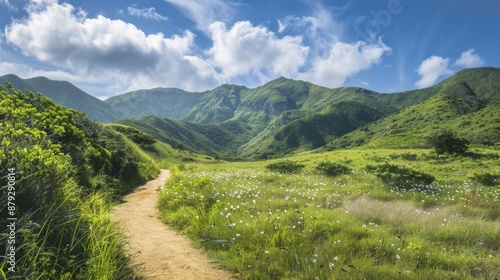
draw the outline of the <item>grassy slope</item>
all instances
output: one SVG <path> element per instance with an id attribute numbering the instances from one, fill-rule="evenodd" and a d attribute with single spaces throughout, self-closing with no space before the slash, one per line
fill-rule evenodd
<path id="1" fill-rule="evenodd" d="M 105 100 L 106 103 L 119 110 L 126 113 L 135 118 L 151 115 L 155 115 L 161 117 L 165 117 L 177 119 L 183 118 L 185 116 L 198 104 L 202 101 L 202 93 L 192 93 L 183 91 L 183 90 L 171 88 L 155 88 L 157 89 L 144 90 L 140 90 L 112 97 Z"/>
<path id="2" fill-rule="evenodd" d="M 2 147 L 0 151 L 0 170 L 11 173 L 15 184 L 7 184 L 7 176 L 0 177 L 0 197 L 7 202 L 7 189 L 14 198 L 15 210 L 10 215 L 16 218 L 15 244 L 16 248 L 16 279 L 136 279 L 123 249 L 124 240 L 116 226 L 110 219 L 111 195 L 125 191 L 124 185 L 130 187 L 130 181 L 150 179 L 158 170 L 136 155 L 118 135 L 94 122 L 81 113 L 56 104 L 47 97 L 24 93 L 9 87 L 9 92 L 0 89 L 0 136 Z M 3 257 L 0 264 L 2 275 L 11 279 L 14 275 L 6 269 L 10 266 Z M 5 244 L 9 235 L 1 234 L 0 243 Z M 0 210 L 7 217 L 7 204 L 3 204 Z M 7 219 L 1 221 L 2 233 L 6 228 Z M 1 246 L 1 255 L 5 255 L 6 246 Z"/>
<path id="3" fill-rule="evenodd" d="M 151 142 L 144 143 L 142 140 L 134 135 L 140 134 L 153 137 L 145 133 L 132 127 L 120 124 L 110 124 L 107 126 L 119 133 L 127 139 L 127 145 L 133 148 L 136 154 L 145 161 L 148 161 L 161 168 L 169 168 L 177 164 L 184 162 L 209 162 L 214 160 L 213 158 L 184 150 L 175 149 L 167 143 L 157 140 L 155 137 L 151 144 Z"/>
<path id="4" fill-rule="evenodd" d="M 68 107 L 73 108 L 79 111 L 87 113 L 92 118 L 98 121 L 105 122 L 111 122 L 128 116 L 102 101 L 84 92 L 68 82 L 62 81 L 55 81 L 42 77 L 27 79 L 22 79 L 14 75 L 8 75 L 0 77 L 0 84 L 5 84 L 6 81 L 11 82 L 15 88 L 18 88 L 23 90 L 27 89 L 35 93 L 40 92 L 55 101 L 59 104 Z"/>
<path id="5" fill-rule="evenodd" d="M 136 279 L 135 272 L 123 250 L 125 241 L 117 227 L 110 219 L 110 212 L 116 197 L 156 175 L 159 168 L 186 161 L 211 162 L 211 158 L 186 152 L 180 152 L 146 134 L 129 127 L 117 125 L 102 125 L 94 122 L 82 113 L 60 106 L 44 96 L 30 95 L 12 89 L 11 93 L 0 90 L 0 136 L 2 147 L 0 151 L 0 170 L 5 171 L 15 169 L 16 223 L 16 276 L 21 279 Z M 0 176 L 0 197 L 7 200 L 7 176 Z M 2 276 L 11 278 L 6 259 L 2 259 L 0 265 Z M 1 235 L 0 244 L 6 244 L 8 235 Z M 0 210 L 7 217 L 7 203 Z M 6 220 L 1 220 L 2 233 L 6 228 Z M 2 246 L 1 252 L 4 256 L 6 246 Z"/>
<path id="6" fill-rule="evenodd" d="M 390 94 L 382 94 L 360 88 L 349 87 L 330 89 L 304 82 L 280 78 L 254 89 L 249 89 L 228 85 L 204 93 L 205 100 L 188 115 L 187 119 L 208 124 L 204 125 L 179 121 L 163 120 L 153 117 L 144 118 L 137 121 L 124 121 L 138 128 L 143 127 L 149 133 L 173 145 L 184 145 L 193 150 L 213 155 L 223 152 L 223 156 L 236 156 L 244 158 L 259 158 L 276 157 L 317 148 L 334 149 L 367 145 L 371 147 L 387 148 L 426 147 L 422 136 L 435 129 L 451 129 L 474 143 L 483 144 L 493 144 L 500 141 L 498 120 L 500 116 L 498 96 L 500 73 L 500 69 L 488 68 L 480 68 L 462 71 L 439 84 L 426 89 Z"/>
<path id="7" fill-rule="evenodd" d="M 202 93 L 203 100 L 186 115 L 183 119 L 187 121 L 205 124 L 223 122 L 232 118 L 241 101 L 241 93 L 247 89 L 246 87 L 226 84 L 209 91 Z"/>
<path id="8" fill-rule="evenodd" d="M 354 278 L 383 279 L 492 279 L 500 275 L 500 192 L 498 187 L 485 187 L 468 178 L 475 173 L 487 171 L 500 174 L 499 152 L 492 150 L 474 150 L 474 155 L 462 157 L 437 157 L 431 150 L 345 150 L 296 156 L 290 159 L 306 165 L 300 174 L 277 174 L 266 171 L 264 166 L 271 161 L 189 166 L 185 173 L 176 173 L 160 195 L 159 205 L 164 220 L 192 238 L 224 267 L 228 268 L 245 279 L 328 279 Z M 385 161 L 425 171 L 435 176 L 438 181 L 427 188 L 409 191 L 397 191 L 363 168 L 369 164 L 378 164 Z M 314 164 L 325 160 L 344 163 L 352 169 L 351 173 L 334 178 L 315 173 Z"/>
<path id="9" fill-rule="evenodd" d="M 218 124 L 199 124 L 187 122 L 179 120 L 163 119 L 154 116 L 150 116 L 137 120 L 123 120 L 118 123 L 134 127 L 149 134 L 170 145 L 178 149 L 202 153 L 212 156 L 231 156 L 230 151 L 235 149 L 236 145 L 245 140 L 244 136 L 245 132 L 249 129 L 248 126 L 238 121 L 228 121 Z"/>
<path id="10" fill-rule="evenodd" d="M 422 136 L 434 129 L 451 129 L 475 143 L 492 144 L 499 142 L 499 108 L 498 93 L 500 81 L 500 69 L 490 68 L 479 68 L 462 71 L 439 84 L 426 89 L 390 94 L 383 94 L 360 88 L 347 87 L 331 89 L 300 81 L 280 78 L 253 89 L 228 84 L 202 93 L 190 93 L 175 89 L 155 89 L 132 92 L 106 100 L 107 104 L 118 108 L 123 115 L 146 116 L 139 120 L 127 120 L 120 122 L 134 126 L 174 146 L 212 155 L 220 154 L 225 157 L 263 158 L 280 156 L 317 148 L 334 149 L 367 145 L 374 147 L 423 147 Z M 185 121 L 160 120 L 162 116 Z M 160 117 L 146 117 L 152 113 Z"/>
<path id="11" fill-rule="evenodd" d="M 438 129 L 450 129 L 457 132 L 460 136 L 469 139 L 472 143 L 492 145 L 500 141 L 500 98 L 498 84 L 500 84 L 500 69 L 477 69 L 462 71 L 456 75 L 442 82 L 436 94 L 426 100 L 411 106 L 407 107 L 396 113 L 344 136 L 327 145 L 329 149 L 357 146 L 364 144 L 374 147 L 398 148 L 405 147 L 421 147 L 423 142 L 423 136 L 430 131 Z"/>
<path id="12" fill-rule="evenodd" d="M 242 156 L 250 156 L 264 158 L 271 156 L 275 157 L 296 151 L 316 149 L 325 145 L 328 141 L 352 131 L 361 126 L 379 118 L 383 115 L 376 110 L 356 102 L 351 101 L 349 102 L 340 102 L 333 105 L 319 113 L 306 115 L 300 111 L 291 113 L 289 111 L 280 115 L 280 117 L 276 119 L 263 131 L 256 137 L 242 147 Z M 295 113 L 296 117 L 289 117 Z M 296 116 L 302 113 L 304 116 Z"/>

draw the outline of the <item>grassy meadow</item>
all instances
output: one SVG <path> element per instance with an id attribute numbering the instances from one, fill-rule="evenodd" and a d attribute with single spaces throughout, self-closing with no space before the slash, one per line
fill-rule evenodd
<path id="1" fill-rule="evenodd" d="M 191 238 L 197 246 L 207 252 L 216 265 L 229 270 L 240 279 L 500 279 L 500 123 L 498 90 L 500 69 L 494 68 L 466 69 L 430 88 L 390 94 L 383 94 L 355 87 L 329 89 L 306 82 L 280 78 L 253 89 L 227 84 L 203 93 L 188 93 L 174 89 L 156 89 L 136 92 L 113 98 L 109 104 L 98 102 L 74 88 L 44 79 L 31 79 L 20 88 L 31 88 L 40 83 L 63 105 L 67 90 L 75 94 L 94 119 L 113 120 L 123 117 L 142 117 L 104 124 L 98 123 L 84 113 L 62 106 L 40 93 L 18 90 L 9 82 L 0 87 L 0 195 L 2 216 L 16 220 L 15 231 L 7 219 L 0 220 L 0 279 L 139 279 L 138 272 L 125 253 L 126 238 L 110 218 L 110 211 L 121 197 L 146 181 L 153 179 L 161 168 L 171 169 L 172 176 L 160 192 L 158 204 L 163 220 Z M 6 256 L 12 252 L 16 254 L 15 273 Z M 10 246 L 14 235 L 16 247 Z"/>
<path id="2" fill-rule="evenodd" d="M 500 151 L 476 148 L 461 156 L 437 155 L 431 150 L 345 150 L 321 153 L 307 153 L 290 158 L 256 162 L 181 165 L 173 170 L 173 175 L 161 192 L 158 203 L 164 221 L 180 230 L 207 252 L 216 265 L 228 269 L 243 279 L 498 279 L 500 275 L 500 189 L 498 185 L 500 170 Z M 270 170 L 265 167 L 273 163 L 298 166 L 297 170 L 278 169 Z M 392 169 L 381 169 L 380 166 L 395 166 L 408 176 L 390 174 Z M 418 180 L 432 177 L 433 183 L 423 184 Z"/>

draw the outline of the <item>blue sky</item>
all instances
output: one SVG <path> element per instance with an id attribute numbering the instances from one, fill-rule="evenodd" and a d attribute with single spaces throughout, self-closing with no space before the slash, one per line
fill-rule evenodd
<path id="1" fill-rule="evenodd" d="M 281 76 L 308 81 L 328 87 L 359 86 L 382 92 L 393 92 L 428 87 L 462 69 L 483 66 L 500 67 L 500 2 L 488 0 L 469 1 L 465 0 L 374 0 L 370 1 L 282 0 L 161 0 L 151 1 L 111 0 L 107 1 L 85 0 L 72 1 L 42 0 L 0 0 L 0 75 L 12 73 L 25 78 L 40 76 L 70 81 L 92 95 L 103 98 L 142 88 L 175 87 L 191 91 L 204 91 L 225 83 L 239 84 L 254 87 Z"/>

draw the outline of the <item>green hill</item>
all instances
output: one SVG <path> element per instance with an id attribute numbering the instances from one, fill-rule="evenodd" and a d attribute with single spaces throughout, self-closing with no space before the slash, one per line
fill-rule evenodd
<path id="1" fill-rule="evenodd" d="M 130 126 L 145 132 L 170 145 L 177 149 L 187 151 L 201 153 L 213 156 L 217 156 L 222 155 L 227 157 L 234 156 L 234 150 L 236 150 L 240 142 L 241 136 L 247 134 L 249 128 L 241 122 L 234 121 L 230 121 L 218 124 L 201 124 L 152 116 L 149 116 L 136 120 L 131 119 L 118 121 L 119 124 Z"/>
<path id="2" fill-rule="evenodd" d="M 106 103 L 88 94 L 66 81 L 58 81 L 50 80 L 44 77 L 39 77 L 28 79 L 22 79 L 15 75 L 7 75 L 0 77 L 0 84 L 4 85 L 8 81 L 16 88 L 31 91 L 35 93 L 40 92 L 53 100 L 59 104 L 86 113 L 95 120 L 102 122 L 111 122 L 122 118 L 131 117 L 122 113 Z"/>
<path id="3" fill-rule="evenodd" d="M 164 88 L 134 91 L 97 102 L 80 100 L 80 106 L 86 107 L 90 116 L 101 116 L 105 113 L 120 112 L 122 119 L 126 116 L 131 117 L 118 123 L 135 127 L 175 147 L 212 156 L 258 158 L 274 157 L 312 149 L 334 149 L 367 145 L 380 148 L 420 147 L 424 145 L 422 139 L 425 134 L 438 129 L 450 129 L 474 143 L 491 145 L 500 142 L 499 131 L 499 113 L 500 69 L 490 67 L 464 70 L 434 86 L 424 89 L 393 93 L 380 93 L 357 87 L 326 88 L 307 82 L 289 79 L 282 77 L 252 89 L 241 86 L 227 84 L 205 92 L 186 92 L 180 89 Z M 54 100 L 60 103 L 69 103 L 67 92 L 75 92 L 70 84 L 51 83 L 52 87 L 46 87 L 48 91 L 53 91 Z M 27 80 L 24 85 L 39 90 L 47 80 L 38 78 Z M 117 118 L 116 114 L 106 119 Z"/>
<path id="4" fill-rule="evenodd" d="M 5 234 L 8 223 L 15 224 L 15 229 L 11 229 L 15 237 L 15 243 L 9 242 L 11 247 L 1 246 L 0 253 L 4 257 L 9 252 L 15 251 L 15 278 L 24 279 L 136 279 L 124 250 L 124 239 L 110 218 L 111 200 L 129 191 L 136 185 L 154 177 L 158 171 L 158 166 L 153 160 L 134 148 L 127 139 L 115 131 L 91 120 L 83 113 L 64 107 L 41 95 L 17 90 L 8 85 L 8 91 L 0 86 L 0 171 L 0 196 L 5 202 L 0 208 L 2 215 L 16 220 L 9 223 L 6 218 L 1 220 L 0 227 Z M 5 278 L 7 258 L 3 258 L 0 263 Z M 7 244 L 9 234 L 0 236 L 0 243 Z"/>
<path id="5" fill-rule="evenodd" d="M 192 109 L 183 122 L 149 117 L 124 123 L 141 129 L 173 145 L 181 145 L 199 152 L 249 158 L 277 157 L 296 152 L 321 148 L 327 150 L 366 145 L 382 148 L 422 147 L 426 145 L 422 137 L 433 130 L 450 129 L 474 143 L 491 145 L 500 142 L 499 120 L 500 116 L 499 100 L 500 82 L 500 68 L 478 68 L 464 70 L 436 85 L 425 89 L 388 94 L 379 93 L 361 88 L 347 87 L 330 89 L 306 82 L 280 78 L 254 89 L 250 89 L 228 85 L 200 94 L 203 101 Z M 236 128 L 224 129 L 228 124 L 237 124 Z"/>
<path id="6" fill-rule="evenodd" d="M 450 129 L 473 143 L 491 145 L 500 142 L 500 69 L 488 68 L 481 69 L 474 69 L 464 70 L 451 77 L 434 87 L 438 91 L 425 100 L 406 107 L 395 113 L 335 140 L 327 145 L 329 149 L 358 146 L 364 144 L 374 147 L 394 148 L 415 147 L 421 147 L 423 142 L 423 136 L 432 131 L 440 129 Z M 399 93 L 400 97 L 412 93 Z M 394 98 L 395 95 L 388 95 L 387 98 Z"/>
<path id="7" fill-rule="evenodd" d="M 138 279 L 128 257 L 124 252 L 125 238 L 110 217 L 112 205 L 123 195 L 142 183 L 155 177 L 160 168 L 167 168 L 173 164 L 190 161 L 204 162 L 213 161 L 213 158 L 187 151 L 180 151 L 144 132 L 128 126 L 117 124 L 101 124 L 92 120 L 85 114 L 58 104 L 42 94 L 17 90 L 9 83 L 0 86 L 0 172 L 0 199 L 10 202 L 0 205 L 0 211 L 4 217 L 15 218 L 15 244 L 8 242 L 15 248 L 17 279 Z M 0 227 L 5 233 L 10 220 L 1 219 Z M 4 277 L 8 261 L 5 257 L 0 263 Z M 7 244 L 10 235 L 2 234 L 0 238 L 0 243 Z M 0 255 L 6 256 L 10 249 L 3 245 L 0 249 Z"/>
<path id="8" fill-rule="evenodd" d="M 202 100 L 202 93 L 192 93 L 183 91 L 183 90 L 171 88 L 155 88 L 157 89 L 144 90 L 140 90 L 127 93 L 109 98 L 104 101 L 109 105 L 119 110 L 128 114 L 133 118 L 139 118 L 144 116 L 153 115 L 160 117 L 164 117 L 176 119 L 181 119 L 191 112 Z"/>

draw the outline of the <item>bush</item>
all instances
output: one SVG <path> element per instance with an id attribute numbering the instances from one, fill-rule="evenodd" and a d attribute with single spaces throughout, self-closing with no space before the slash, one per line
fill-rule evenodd
<path id="1" fill-rule="evenodd" d="M 324 174 L 328 176 L 336 176 L 348 173 L 352 170 L 346 165 L 341 163 L 337 163 L 328 161 L 323 161 L 318 163 L 315 167 L 315 169 L 319 172 Z"/>
<path id="2" fill-rule="evenodd" d="M 0 86 L 0 178 L 0 201 L 6 201 L 12 195 L 16 196 L 15 207 L 6 203 L 0 204 L 0 211 L 3 217 L 11 216 L 16 218 L 16 249 L 15 279 L 134 279 L 133 271 L 128 268 L 128 259 L 122 249 L 122 237 L 109 218 L 110 202 L 110 195 L 94 191 L 101 188 L 107 190 L 115 185 L 123 185 L 124 180 L 119 181 L 120 173 L 111 174 L 116 164 L 124 175 L 131 173 L 121 167 L 129 163 L 115 157 L 114 151 L 107 143 L 114 143 L 117 150 L 121 151 L 132 159 L 131 150 L 111 137 L 106 137 L 106 130 L 83 114 L 61 106 L 41 95 L 14 89 L 11 84 L 7 84 L 9 93 Z M 10 248 L 6 246 L 9 236 L 2 234 L 0 238 L 0 255 L 5 257 Z M 3 280 L 12 272 L 5 270 L 7 262 L 1 262 Z M 7 228 L 8 220 L 3 218 L 0 222 L 0 228 Z M 13 178 L 16 183 L 12 186 Z"/>
<path id="3" fill-rule="evenodd" d="M 411 153 L 404 153 L 400 155 L 402 159 L 406 160 L 413 161 L 417 160 L 417 154 Z"/>
<path id="4" fill-rule="evenodd" d="M 267 165 L 266 166 L 267 169 L 273 172 L 282 173 L 296 173 L 303 169 L 306 166 L 295 161 L 289 160 L 283 160 L 277 162 L 271 163 Z"/>
<path id="5" fill-rule="evenodd" d="M 489 172 L 483 172 L 481 173 L 476 173 L 472 176 L 470 178 L 475 181 L 485 186 L 494 186 L 500 184 L 500 174 L 496 174 Z"/>
<path id="6" fill-rule="evenodd" d="M 142 145 L 148 145 L 153 144 L 157 142 L 156 138 L 139 130 L 132 127 L 125 127 L 116 125 L 112 127 L 117 131 L 121 133 L 123 133 L 132 141 L 137 144 Z"/>
<path id="7" fill-rule="evenodd" d="M 392 187 L 399 189 L 401 188 L 406 190 L 415 189 L 421 189 L 423 190 L 429 188 L 425 185 L 428 185 L 435 181 L 435 177 L 433 175 L 404 166 L 400 166 L 393 164 L 387 163 L 377 165 L 367 165 L 366 169 L 381 178 L 381 179 Z"/>
<path id="8" fill-rule="evenodd" d="M 445 130 L 447 131 L 437 131 L 433 132 L 429 135 L 426 138 L 427 143 L 435 150 L 437 154 L 442 154 L 446 153 L 453 154 L 464 154 L 467 150 L 470 143 L 467 139 L 457 137 L 456 134 L 451 131 Z"/>

